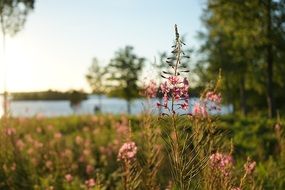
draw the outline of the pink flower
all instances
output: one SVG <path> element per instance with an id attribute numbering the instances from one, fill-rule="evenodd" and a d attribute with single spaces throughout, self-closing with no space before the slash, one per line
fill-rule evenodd
<path id="1" fill-rule="evenodd" d="M 220 109 L 221 105 L 221 103 L 222 97 L 221 99 L 221 94 L 218 94 L 212 91 L 210 91 L 206 93 L 206 97 L 205 97 L 208 104 L 209 109 L 212 110 L 220 110 L 221 108 Z"/>
<path id="2" fill-rule="evenodd" d="M 189 105 L 187 102 L 183 102 L 185 103 L 181 104 L 181 108 L 184 110 L 187 110 Z"/>
<path id="3" fill-rule="evenodd" d="M 181 97 L 183 94 L 181 90 L 182 89 L 178 87 L 174 87 L 172 91 L 173 96 L 176 101 L 178 101 Z"/>
<path id="4" fill-rule="evenodd" d="M 208 115 L 207 110 L 205 105 L 200 103 L 196 102 L 194 105 L 192 112 L 193 115 L 195 116 L 206 117 Z"/>
<path id="5" fill-rule="evenodd" d="M 254 172 L 256 166 L 256 162 L 255 161 L 251 162 L 250 163 L 249 158 L 246 164 L 244 164 L 244 168 L 247 174 L 250 175 Z"/>
<path id="6" fill-rule="evenodd" d="M 231 155 L 223 154 L 218 152 L 213 154 L 210 157 L 210 167 L 211 165 L 212 169 L 216 169 L 221 172 L 224 176 L 228 176 L 232 167 L 233 167 L 233 159 Z"/>
<path id="7" fill-rule="evenodd" d="M 187 79 L 188 78 L 183 78 L 180 76 L 171 76 L 167 79 L 169 80 L 161 84 L 161 90 L 163 94 L 163 104 L 159 103 L 157 103 L 158 108 L 160 106 L 166 108 L 167 108 L 169 99 L 173 100 L 176 105 L 178 104 L 178 105 L 182 106 L 179 108 L 186 110 L 188 109 L 188 102 L 189 96 L 188 91 L 189 87 L 189 83 Z M 184 101 L 184 103 L 179 103 L 181 102 L 177 103 L 178 101 Z"/>
<path id="8" fill-rule="evenodd" d="M 160 85 L 161 90 L 163 94 L 166 94 L 170 92 L 169 86 L 168 85 L 166 81 Z"/>
<path id="9" fill-rule="evenodd" d="M 221 95 L 216 93 L 212 91 L 210 91 L 206 93 L 206 99 L 213 102 L 217 104 L 221 104 Z"/>
<path id="10" fill-rule="evenodd" d="M 169 84 L 176 85 L 180 83 L 180 77 L 176 76 L 170 76 L 168 79 L 168 81 L 171 83 Z"/>
<path id="11" fill-rule="evenodd" d="M 150 84 L 145 85 L 145 93 L 146 97 L 151 98 L 157 97 L 156 96 L 158 88 L 156 82 L 153 80 L 152 80 L 148 83 Z"/>
<path id="12" fill-rule="evenodd" d="M 16 129 L 12 127 L 7 127 L 5 133 L 6 131 L 6 135 L 11 136 L 15 134 L 16 134 Z"/>
<path id="13" fill-rule="evenodd" d="M 65 180 L 69 183 L 72 182 L 73 178 L 74 177 L 70 174 L 66 174 L 65 176 Z"/>
<path id="14" fill-rule="evenodd" d="M 118 155 L 118 160 L 126 162 L 133 161 L 131 160 L 135 159 L 135 157 L 137 153 L 137 147 L 135 143 L 136 142 L 126 142 L 128 143 L 124 143 L 120 149 Z"/>
<path id="15" fill-rule="evenodd" d="M 96 184 L 95 180 L 92 178 L 90 179 L 85 181 L 85 186 L 86 184 L 87 188 L 91 188 L 95 186 Z"/>

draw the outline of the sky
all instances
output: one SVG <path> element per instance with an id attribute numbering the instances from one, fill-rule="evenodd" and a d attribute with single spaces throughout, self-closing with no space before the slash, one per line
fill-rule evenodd
<path id="1" fill-rule="evenodd" d="M 158 52 L 169 51 L 174 39 L 174 24 L 178 25 L 181 34 L 185 35 L 187 45 L 196 49 L 199 45 L 199 41 L 196 36 L 198 31 L 202 30 L 202 25 L 200 19 L 202 12 L 203 0 L 100 0 L 84 0 L 80 1 L 62 0 L 36 0 L 35 8 L 29 15 L 23 30 L 13 37 L 8 37 L 6 41 L 6 53 L 3 57 L 3 47 L 0 48 L 1 65 L 0 74 L 0 90 L 3 91 L 4 71 L 6 69 L 6 82 L 8 91 L 12 92 L 21 91 L 38 91 L 50 89 L 63 91 L 71 89 L 82 89 L 86 91 L 91 91 L 84 77 L 89 66 L 91 65 L 93 57 L 97 57 L 101 65 L 107 65 L 109 61 L 113 56 L 115 51 L 128 45 L 132 45 L 136 54 L 145 57 L 149 60 L 146 64 L 150 64 L 158 56 Z M 155 72 L 147 68 L 143 75 L 150 76 Z M 1 45 L 3 39 L 1 34 L 0 37 Z M 3 62 L 5 60 L 7 66 L 5 68 Z"/>

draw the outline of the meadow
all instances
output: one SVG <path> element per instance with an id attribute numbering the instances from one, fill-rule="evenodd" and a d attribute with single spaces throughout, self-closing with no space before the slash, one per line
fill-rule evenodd
<path id="1" fill-rule="evenodd" d="M 10 126 L 4 129 L 1 125 L 0 184 L 0 189 L 124 189 L 124 178 L 127 174 L 122 169 L 122 164 L 118 157 L 120 147 L 131 139 L 136 143 L 137 149 L 136 157 L 138 162 L 136 168 L 131 175 L 135 175 L 139 189 L 176 189 L 170 170 L 171 165 L 166 148 L 166 143 L 152 131 L 153 134 L 147 134 L 149 129 L 147 123 L 155 126 L 152 130 L 159 132 L 160 121 L 156 118 L 151 118 L 144 115 L 134 117 L 107 115 L 97 116 L 78 116 L 51 118 L 11 118 L 8 122 Z M 218 168 L 212 168 L 210 157 L 206 159 L 207 163 L 193 179 L 191 183 L 199 189 L 204 189 L 202 182 L 212 180 L 209 175 L 215 175 L 215 182 L 217 186 L 206 189 L 227 189 L 226 182 L 233 186 L 239 184 L 246 171 L 244 167 L 248 157 L 256 162 L 256 168 L 244 182 L 242 189 L 284 189 L 285 185 L 284 178 L 285 173 L 284 168 L 284 139 L 282 135 L 281 121 L 267 120 L 260 117 L 252 118 L 238 118 L 231 116 L 222 116 L 216 124 L 219 130 L 219 138 L 223 135 L 218 149 L 212 150 L 212 154 L 219 152 L 232 156 L 232 165 L 225 169 L 229 172 L 226 177 Z M 149 157 L 156 158 L 153 162 Z M 150 144 L 151 140 L 155 144 Z"/>

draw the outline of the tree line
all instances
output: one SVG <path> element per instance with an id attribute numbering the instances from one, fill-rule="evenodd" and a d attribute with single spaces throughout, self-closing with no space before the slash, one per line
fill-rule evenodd
<path id="1" fill-rule="evenodd" d="M 214 78 L 220 68 L 222 71 L 224 80 L 223 85 L 223 92 L 227 102 L 233 105 L 236 111 L 246 115 L 250 112 L 254 112 L 267 109 L 268 116 L 272 117 L 276 115 L 277 110 L 284 111 L 285 105 L 284 89 L 285 73 L 285 1 L 281 0 L 253 0 L 249 1 L 245 0 L 234 1 L 220 0 L 208 0 L 202 16 L 202 22 L 206 28 L 206 32 L 200 32 L 199 37 L 204 42 L 199 52 L 205 56 L 198 63 L 196 69 L 200 77 L 200 83 L 203 84 L 208 80 Z"/>

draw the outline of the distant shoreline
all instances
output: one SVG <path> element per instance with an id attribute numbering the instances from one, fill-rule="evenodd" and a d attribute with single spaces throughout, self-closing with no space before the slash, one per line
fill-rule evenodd
<path id="1" fill-rule="evenodd" d="M 31 92 L 20 92 L 10 93 L 9 96 L 12 101 L 53 101 L 70 100 L 74 94 L 75 93 L 78 95 L 76 96 L 80 96 L 80 99 L 84 100 L 88 99 L 88 94 L 84 92 L 80 91 L 72 91 L 62 92 L 58 91 L 48 90 L 49 91 Z M 2 94 L 1 94 L 2 96 L 4 95 Z"/>

